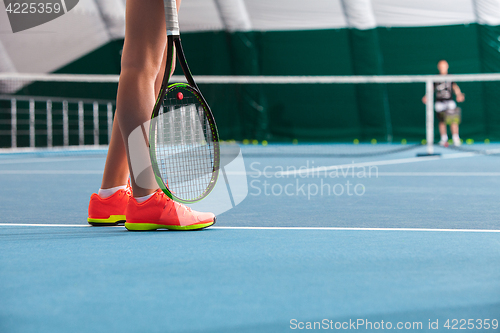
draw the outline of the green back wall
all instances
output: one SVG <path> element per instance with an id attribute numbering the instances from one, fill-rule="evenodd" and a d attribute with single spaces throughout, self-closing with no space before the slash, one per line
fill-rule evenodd
<path id="1" fill-rule="evenodd" d="M 348 29 L 304 31 L 231 33 L 219 32 L 185 33 L 181 37 L 192 73 L 199 75 L 378 75 L 437 74 L 436 64 L 441 58 L 449 61 L 451 74 L 490 72 L 500 72 L 500 28 L 472 24 L 436 27 L 404 28 L 380 28 L 364 31 Z M 246 85 L 240 86 L 204 84 L 200 86 L 216 117 L 222 139 L 251 139 L 281 141 L 351 141 L 356 138 L 365 141 L 376 139 L 380 141 L 395 140 L 421 141 L 425 136 L 425 108 L 421 101 L 425 91 L 424 84 L 410 84 L 364 85 L 335 84 L 323 85 Z M 467 100 L 462 105 L 463 120 L 460 130 L 463 138 L 500 140 L 500 103 L 497 99 L 500 83 L 459 83 Z M 117 41 L 103 47 L 56 72 L 60 73 L 119 73 L 120 52 L 122 41 Z M 51 87 L 69 96 L 115 98 L 116 87 L 76 90 L 68 85 Z M 24 93 L 51 94 L 47 89 L 35 86 L 26 88 Z"/>

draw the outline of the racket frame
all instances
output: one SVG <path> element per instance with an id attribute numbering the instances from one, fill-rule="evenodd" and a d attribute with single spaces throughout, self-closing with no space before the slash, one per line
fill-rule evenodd
<path id="1" fill-rule="evenodd" d="M 150 156 L 156 181 L 162 190 L 167 196 L 176 201 L 181 203 L 188 204 L 197 202 L 208 196 L 215 186 L 218 178 L 220 165 L 220 150 L 218 133 L 215 121 L 211 110 L 193 78 L 185 57 L 182 46 L 178 28 L 169 27 L 169 20 L 167 17 L 167 56 L 164 75 L 159 93 L 152 113 L 150 125 L 149 138 Z M 214 148 L 214 157 L 213 169 L 210 182 L 204 192 L 195 198 L 191 199 L 180 198 L 170 191 L 166 182 L 162 179 L 160 171 L 158 167 L 155 150 L 156 143 L 153 136 L 156 131 L 154 128 L 155 123 L 154 118 L 158 116 L 165 97 L 170 88 L 178 87 L 180 85 L 185 85 L 195 92 L 200 103 L 203 107 L 205 116 L 210 125 L 211 137 Z M 175 83 L 169 85 L 170 77 L 174 64 L 175 58 L 174 51 L 177 56 L 181 68 L 188 83 Z M 174 20 L 177 21 L 177 11 L 171 16 L 175 16 Z M 165 4 L 169 1 L 173 1 L 175 8 L 175 0 L 165 0 Z"/>

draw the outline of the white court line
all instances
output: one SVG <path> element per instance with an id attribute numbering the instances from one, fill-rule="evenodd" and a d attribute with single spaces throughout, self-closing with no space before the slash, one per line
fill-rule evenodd
<path id="1" fill-rule="evenodd" d="M 469 152 L 465 153 L 450 154 L 439 156 L 433 156 L 419 157 L 387 160 L 356 163 L 318 167 L 287 171 L 283 172 L 277 172 L 276 175 L 278 177 L 301 174 L 301 175 L 318 172 L 326 172 L 326 171 L 347 169 L 348 171 L 352 168 L 357 168 L 373 166 L 391 165 L 412 163 L 429 161 L 433 161 L 443 159 L 451 159 L 478 156 L 478 153 L 472 153 Z"/>
<path id="2" fill-rule="evenodd" d="M 476 156 L 480 156 L 479 154 L 470 152 L 464 153 L 448 154 L 440 156 L 419 157 L 399 159 L 366 162 L 346 164 L 340 165 L 324 166 L 309 168 L 280 172 L 276 172 L 273 176 L 280 177 L 291 175 L 306 174 L 317 172 L 322 172 L 334 170 L 340 170 L 347 169 L 348 171 L 352 168 L 387 165 L 391 165 L 431 161 L 442 159 L 450 159 Z M 11 164 L 44 163 L 57 162 L 78 161 L 82 161 L 82 156 L 78 157 L 70 156 L 72 157 L 50 157 L 32 158 L 8 160 L 0 160 L 0 165 Z M 230 175 L 255 175 L 258 173 L 246 172 L 226 172 Z M 14 171 L 8 170 L 2 170 L 0 174 L 16 174 Z M 54 172 L 40 170 L 39 173 L 32 172 L 34 174 L 51 174 Z M 18 174 L 29 174 L 30 172 L 20 170 Z M 88 171 L 88 174 L 94 174 L 94 171 Z M 85 174 L 82 170 L 80 174 Z"/>
<path id="3" fill-rule="evenodd" d="M 496 177 L 500 176 L 500 172 L 378 172 L 378 176 L 387 177 L 446 177 Z"/>
<path id="4" fill-rule="evenodd" d="M 37 227 L 87 227 L 92 227 L 91 225 L 85 224 L 34 224 L 14 223 L 0 223 L 0 226 L 18 226 Z"/>
<path id="5" fill-rule="evenodd" d="M 42 156 L 45 154 L 53 154 L 62 153 L 63 155 L 68 153 L 73 154 L 79 155 L 82 153 L 98 152 L 103 153 L 107 153 L 108 149 L 108 145 L 104 145 L 90 146 L 75 146 L 63 147 L 41 148 L 22 147 L 12 148 L 0 148 L 0 156 L 5 155 L 21 155 L 42 154 Z"/>
<path id="6" fill-rule="evenodd" d="M 0 170 L 0 175 L 31 175 L 29 174 L 38 175 L 95 175 L 100 175 L 104 172 L 101 170 Z"/>
<path id="7" fill-rule="evenodd" d="M 500 177 L 500 172 L 377 172 L 377 178 L 382 177 Z M 35 175 L 100 175 L 104 172 L 101 170 L 0 170 L 0 175 L 28 175 L 32 174 Z M 260 175 L 255 172 L 227 172 L 228 175 L 244 175 L 254 177 Z M 275 178 L 276 174 L 265 174 L 261 173 L 261 177 L 267 177 L 271 176 Z M 322 178 L 322 174 L 317 178 Z"/>
<path id="8" fill-rule="evenodd" d="M 319 230 L 354 231 L 406 231 L 429 232 L 456 232 L 479 233 L 500 233 L 500 230 L 478 229 L 442 229 L 420 228 L 359 228 L 337 227 L 237 227 L 213 226 L 208 229 L 235 230 Z M 79 224 L 33 224 L 11 223 L 0 223 L 0 226 L 15 226 L 38 227 L 74 227 L 93 228 L 89 225 Z M 115 228 L 119 227 L 123 228 L 123 226 L 111 226 Z M 102 229 L 107 227 L 97 227 L 97 229 Z"/>
<path id="9" fill-rule="evenodd" d="M 11 164 L 18 164 L 39 163 L 64 162 L 73 161 L 80 161 L 85 160 L 92 156 L 96 156 L 94 155 L 89 155 L 85 156 L 82 156 L 78 158 L 76 157 L 69 157 L 65 158 L 59 157 L 51 158 L 51 157 L 29 158 L 23 159 L 1 160 L 0 161 L 0 165 Z"/>
<path id="10" fill-rule="evenodd" d="M 500 176 L 500 172 L 378 172 L 374 172 L 375 176 L 394 177 L 437 177 L 445 176 L 452 177 L 495 177 Z M 282 178 L 281 173 L 271 172 L 264 174 L 264 172 L 226 172 L 227 175 L 244 175 L 249 176 L 255 178 L 263 177 L 268 178 L 273 177 L 277 177 Z M 320 173 L 318 177 L 317 173 L 314 178 L 321 178 L 325 177 L 324 173 Z M 348 171 L 348 176 L 352 176 L 352 171 Z M 1 175 L 1 169 L 0 172 Z"/>
<path id="11" fill-rule="evenodd" d="M 500 230 L 480 229 L 442 229 L 420 228 L 359 228 L 337 227 L 231 227 L 215 226 L 209 228 L 214 229 L 220 229 L 243 230 L 327 230 L 350 231 L 412 231 L 435 232 L 461 232 L 484 233 L 500 233 Z"/>

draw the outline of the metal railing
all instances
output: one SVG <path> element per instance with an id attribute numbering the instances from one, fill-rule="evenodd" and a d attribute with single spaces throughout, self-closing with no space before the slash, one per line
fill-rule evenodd
<path id="1" fill-rule="evenodd" d="M 79 145 L 85 145 L 85 136 L 86 132 L 84 115 L 85 111 L 85 105 L 92 105 L 92 126 L 93 144 L 98 145 L 102 144 L 100 141 L 100 110 L 104 105 L 106 112 L 106 126 L 107 140 L 106 144 L 108 144 L 111 137 L 111 133 L 113 118 L 114 101 L 105 100 L 83 99 L 54 97 L 24 96 L 0 95 L 0 101 L 5 101 L 10 102 L 10 126 L 11 148 L 17 148 L 17 138 L 19 134 L 25 134 L 18 131 L 19 123 L 18 119 L 19 111 L 19 102 L 28 102 L 28 123 L 29 147 L 35 148 L 36 135 L 45 134 L 47 138 L 47 146 L 52 148 L 54 141 L 54 103 L 60 103 L 62 111 L 62 128 L 63 146 L 69 146 L 70 140 L 69 104 L 77 104 L 77 111 L 78 141 Z M 45 125 L 46 129 L 42 133 L 35 131 L 35 103 L 42 103 L 46 106 L 43 111 L 46 115 Z"/>

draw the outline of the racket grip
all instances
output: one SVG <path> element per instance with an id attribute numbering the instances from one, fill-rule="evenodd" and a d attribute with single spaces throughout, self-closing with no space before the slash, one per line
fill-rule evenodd
<path id="1" fill-rule="evenodd" d="M 164 6 L 166 23 L 167 35 L 169 36 L 173 35 L 177 36 L 181 34 L 180 33 L 178 21 L 178 17 L 176 5 L 176 1 L 174 0 L 164 0 Z"/>

